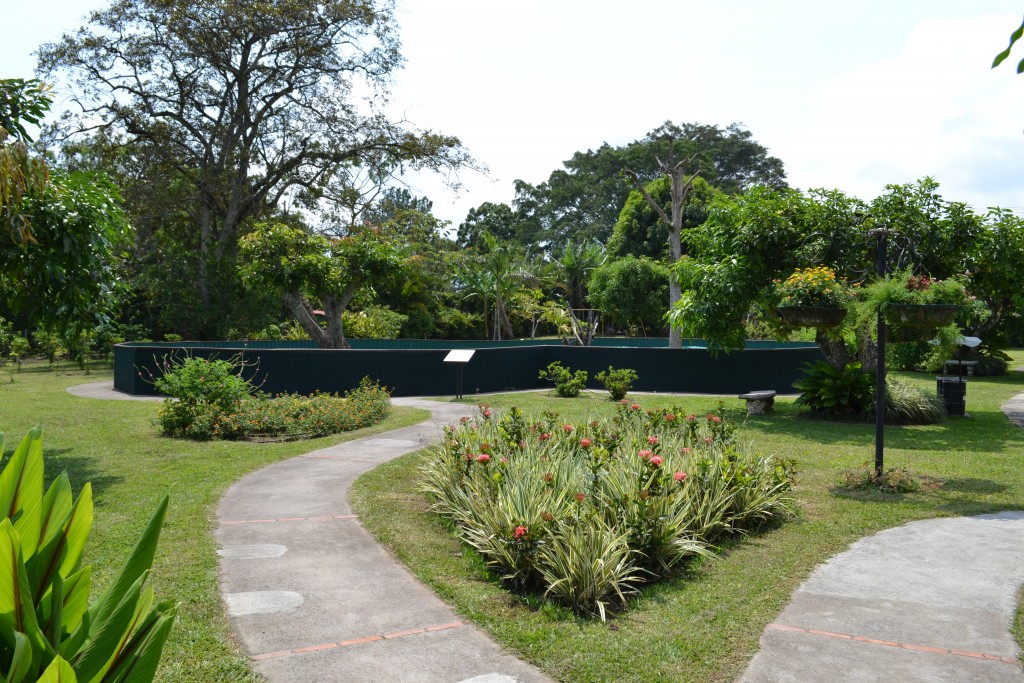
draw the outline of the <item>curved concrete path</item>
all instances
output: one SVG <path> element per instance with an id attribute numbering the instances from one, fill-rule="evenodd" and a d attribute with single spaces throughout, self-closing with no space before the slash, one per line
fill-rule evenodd
<path id="1" fill-rule="evenodd" d="M 542 673 L 500 650 L 485 634 L 462 620 L 370 538 L 347 507 L 347 490 L 356 476 L 378 464 L 438 439 L 441 427 L 469 411 L 466 406 L 412 399 L 395 399 L 396 404 L 429 408 L 433 418 L 423 424 L 305 454 L 248 475 L 229 489 L 219 506 L 216 537 L 221 547 L 221 586 L 230 619 L 256 669 L 272 681 L 429 681 L 489 683 L 548 680 Z M 761 648 L 740 679 L 744 683 L 827 681 L 981 681 L 1024 683 L 1018 649 L 1009 631 L 1019 586 L 1024 583 L 1024 512 L 1006 512 L 967 518 L 934 519 L 911 523 L 864 538 L 818 568 L 793 595 L 790 603 L 762 635 Z M 1024 393 L 1002 406 L 1008 417 L 1024 428 Z M 74 394 L 111 398 L 98 384 L 91 390 L 68 389 Z"/>
<path id="2" fill-rule="evenodd" d="M 809 681 L 947 681 L 1009 683 L 1024 683 L 1017 646 L 1010 632 L 1018 588 L 1024 581 L 1024 512 L 1009 512 L 966 518 L 933 519 L 903 525 L 862 539 L 818 568 L 794 594 L 788 606 L 762 634 L 760 649 L 739 681 L 746 683 L 803 683 Z"/>
<path id="3" fill-rule="evenodd" d="M 215 536 L 220 548 L 220 585 L 229 618 L 245 653 L 251 656 L 254 668 L 272 683 L 403 681 L 422 683 L 541 683 L 551 679 L 498 647 L 486 634 L 460 617 L 371 538 L 348 507 L 348 490 L 357 476 L 383 462 L 434 443 L 447 425 L 472 412 L 471 406 L 397 397 L 394 404 L 430 409 L 432 418 L 418 425 L 333 446 L 271 465 L 242 478 L 227 490 L 217 510 Z M 83 398 L 140 399 L 113 390 L 111 381 L 72 386 L 68 391 Z"/>
<path id="4" fill-rule="evenodd" d="M 776 683 L 816 681 L 916 681 L 1024 683 L 1020 652 L 1010 630 L 1015 611 L 1017 591 L 1024 582 L 1024 512 L 1007 512 L 973 517 L 924 520 L 889 529 L 855 542 L 849 549 L 820 566 L 794 594 L 786 608 L 762 634 L 761 647 L 740 679 L 742 683 Z M 1024 392 L 1001 406 L 1010 421 L 1024 428 Z"/>
<path id="5" fill-rule="evenodd" d="M 542 673 L 504 652 L 480 630 L 458 617 L 434 592 L 421 583 L 365 532 L 348 505 L 348 489 L 360 474 L 385 461 L 436 441 L 443 427 L 471 411 L 466 406 L 413 399 L 394 399 L 395 404 L 430 409 L 432 418 L 418 425 L 345 443 L 274 464 L 241 479 L 225 493 L 217 513 L 216 539 L 221 548 L 221 588 L 230 619 L 244 649 L 252 658 L 254 668 L 272 682 L 345 681 L 487 682 L 548 681 Z"/>

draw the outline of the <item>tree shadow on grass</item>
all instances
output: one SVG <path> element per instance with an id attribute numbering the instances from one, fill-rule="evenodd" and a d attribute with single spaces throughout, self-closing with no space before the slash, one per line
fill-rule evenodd
<path id="1" fill-rule="evenodd" d="M 863 504 L 897 504 L 914 508 L 962 516 L 970 516 L 1010 510 L 1024 510 L 1024 504 L 994 500 L 989 497 L 1006 491 L 1008 486 L 992 480 L 977 478 L 963 478 L 939 479 L 928 477 L 920 477 L 921 488 L 917 491 L 904 493 L 880 490 L 873 487 L 854 489 L 837 486 L 830 489 L 832 496 Z"/>
<path id="2" fill-rule="evenodd" d="M 46 487 L 63 472 L 67 473 L 76 500 L 86 482 L 91 483 L 93 494 L 93 507 L 102 507 L 103 498 L 102 493 L 106 488 L 123 480 L 123 476 L 110 474 L 96 467 L 95 459 L 76 454 L 72 448 L 44 448 L 43 452 L 44 468 L 44 487 Z M 14 451 L 16 443 L 4 449 L 1 468 L 5 466 Z"/>
<path id="3" fill-rule="evenodd" d="M 942 488 L 947 491 L 953 491 L 963 493 L 999 493 L 1009 489 L 1006 485 L 987 479 L 971 478 L 967 478 L 945 479 Z"/>
<path id="4" fill-rule="evenodd" d="M 72 489 L 76 497 L 86 483 L 91 483 L 94 507 L 102 507 L 105 498 L 103 494 L 107 487 L 123 481 L 124 477 L 120 475 L 110 473 L 96 466 L 96 459 L 85 455 L 75 454 L 74 449 L 67 448 L 63 449 L 44 449 L 45 477 L 47 485 L 62 472 L 66 472 L 70 481 Z"/>
<path id="5" fill-rule="evenodd" d="M 1024 431 L 1013 426 L 1001 411 L 970 411 L 970 418 L 949 418 L 935 425 L 899 425 L 887 424 L 885 430 L 885 447 L 916 451 L 1000 451 L 1024 444 Z M 853 419 L 843 420 L 831 420 L 800 413 L 798 409 L 790 409 L 767 416 L 750 417 L 746 421 L 746 426 L 771 434 L 776 434 L 824 445 L 861 445 L 874 443 L 875 427 L 873 422 Z"/>

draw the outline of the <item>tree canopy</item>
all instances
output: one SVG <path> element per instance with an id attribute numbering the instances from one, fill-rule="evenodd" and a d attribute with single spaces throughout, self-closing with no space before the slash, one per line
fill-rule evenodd
<path id="1" fill-rule="evenodd" d="M 666 266 L 648 258 L 629 255 L 622 258 L 605 263 L 593 271 L 589 280 L 589 296 L 592 303 L 612 318 L 619 327 L 627 329 L 635 328 L 645 335 L 662 333 L 665 327 L 664 317 L 668 295 L 668 270 Z"/>
<path id="2" fill-rule="evenodd" d="M 181 193 L 193 239 L 173 239 L 181 249 L 178 258 L 193 259 L 198 306 L 209 309 L 217 288 L 231 289 L 231 282 L 215 282 L 215 273 L 231 278 L 238 238 L 250 223 L 270 213 L 284 200 L 315 206 L 323 199 L 329 204 L 323 211 L 347 214 L 352 224 L 368 202 L 363 197 L 406 168 L 450 168 L 470 161 L 456 138 L 388 120 L 378 109 L 386 99 L 389 77 L 402 61 L 391 2 L 370 0 L 318 3 L 306 0 L 235 2 L 122 0 L 89 15 L 89 24 L 40 49 L 41 69 L 54 76 L 67 75 L 82 110 L 65 118 L 60 129 L 69 134 L 100 127 L 112 141 L 148 158 L 147 168 L 167 174 L 161 180 Z M 206 324 L 215 325 L 234 301 L 222 301 Z M 133 213 L 147 214 L 149 206 L 131 206 Z"/>
<path id="3" fill-rule="evenodd" d="M 754 140 L 750 131 L 735 123 L 723 128 L 716 125 L 666 122 L 643 138 L 619 147 L 603 144 L 599 149 L 576 153 L 539 185 L 532 185 L 521 180 L 516 181 L 516 196 L 513 204 L 521 222 L 533 224 L 528 233 L 557 251 L 568 239 L 607 242 L 631 191 L 631 183 L 622 175 L 625 169 L 633 169 L 641 183 L 648 183 L 662 175 L 657 158 L 694 158 L 689 174 L 698 174 L 713 186 L 726 193 L 738 193 L 759 185 L 785 187 L 785 174 L 782 161 L 768 154 L 768 150 Z"/>
<path id="4" fill-rule="evenodd" d="M 739 197 L 718 196 L 711 204 L 707 223 L 686 233 L 690 255 L 674 267 L 685 294 L 670 314 L 672 322 L 684 335 L 706 338 L 713 347 L 728 350 L 742 348 L 744 335 L 743 318 L 754 303 L 767 303 L 773 280 L 789 276 L 796 268 L 824 264 L 849 281 L 863 281 L 874 276 L 874 242 L 868 231 L 882 225 L 890 231 L 888 263 L 891 268 L 908 268 L 940 279 L 968 273 L 970 290 L 994 312 L 974 333 L 988 334 L 1011 317 L 1024 294 L 1018 268 L 1024 258 L 1024 221 L 1010 212 L 995 210 L 980 216 L 961 203 L 943 200 L 936 182 L 927 177 L 915 183 L 889 185 L 884 193 L 868 204 L 834 189 L 808 191 L 755 189 Z"/>
<path id="5" fill-rule="evenodd" d="M 50 172 L 42 158 L 32 154 L 25 142 L 31 140 L 25 126 L 38 124 L 50 105 L 47 86 L 38 81 L 0 80 L 0 202 L 0 214 L 9 229 L 0 233 L 0 312 L 21 317 L 23 323 L 74 334 L 101 321 L 113 306 L 113 289 L 118 286 L 117 262 L 131 235 L 131 228 L 123 213 L 117 188 L 104 176 L 80 172 Z"/>
<path id="6" fill-rule="evenodd" d="M 46 189 L 49 179 L 49 168 L 44 158 L 30 152 L 27 144 L 32 140 L 25 125 L 39 125 L 51 104 L 47 85 L 37 80 L 11 79 L 0 79 L 0 227 L 6 228 L 7 236 L 0 239 L 9 239 L 24 244 L 32 239 L 30 216 L 23 209 L 23 201 L 27 195 L 40 196 Z"/>
<path id="7" fill-rule="evenodd" d="M 274 221 L 260 224 L 242 239 L 243 278 L 251 288 L 270 287 L 280 292 L 284 303 L 302 328 L 322 348 L 347 348 L 342 316 L 360 289 L 370 282 L 383 282 L 397 277 L 402 270 L 402 261 L 394 247 L 378 228 L 366 228 L 343 237 L 330 238 L 313 233 L 296 221 Z M 317 320 L 313 302 L 321 305 L 326 324 L 322 327 Z"/>

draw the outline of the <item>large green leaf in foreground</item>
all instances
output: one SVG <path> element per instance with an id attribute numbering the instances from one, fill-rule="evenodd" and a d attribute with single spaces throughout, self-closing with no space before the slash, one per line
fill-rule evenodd
<path id="1" fill-rule="evenodd" d="M 147 683 L 153 680 L 163 647 L 172 626 L 176 609 L 169 601 L 154 605 L 153 590 L 145 587 L 168 506 L 167 496 L 160 502 L 130 556 L 103 594 L 89 606 L 90 570 L 79 565 L 93 519 L 91 486 L 87 483 L 75 502 L 67 475 L 61 474 L 44 493 L 42 431 L 36 427 L 23 439 L 0 474 L 0 598 L 0 682 L 9 683 L 28 681 L 51 681 L 89 683 Z M 0 433 L 0 454 L 4 442 Z"/>

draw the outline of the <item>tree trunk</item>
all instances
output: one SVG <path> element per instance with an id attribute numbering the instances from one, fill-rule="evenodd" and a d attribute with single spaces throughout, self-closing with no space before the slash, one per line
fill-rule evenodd
<path id="1" fill-rule="evenodd" d="M 198 270 L 196 282 L 200 300 L 204 310 L 209 310 L 209 289 L 208 284 L 209 280 L 208 263 L 210 256 L 210 241 L 212 226 L 212 217 L 210 208 L 204 204 L 200 207 L 198 219 L 200 229 L 200 233 Z"/>
<path id="2" fill-rule="evenodd" d="M 819 346 L 828 363 L 839 369 L 843 369 L 854 360 L 849 351 L 844 340 L 838 336 L 819 329 L 816 333 L 815 341 Z"/>
<path id="3" fill-rule="evenodd" d="M 858 338 L 857 348 L 858 346 L 857 358 L 860 362 L 865 372 L 873 373 L 877 370 L 878 356 L 878 349 L 877 342 L 871 336 L 871 324 L 863 325 L 857 332 Z"/>
<path id="4" fill-rule="evenodd" d="M 330 348 L 328 344 L 327 333 L 317 322 L 311 306 L 299 292 L 295 290 L 285 294 L 284 299 L 286 305 L 297 322 L 311 339 L 315 341 L 320 348 Z"/>
<path id="5" fill-rule="evenodd" d="M 656 212 L 669 229 L 669 238 L 671 266 L 679 261 L 682 255 L 681 238 L 684 205 L 692 188 L 696 174 L 686 177 L 686 173 L 696 154 L 677 163 L 674 162 L 671 146 L 667 160 L 657 159 L 660 170 L 670 177 L 671 215 L 667 214 L 661 206 L 646 190 L 637 173 L 626 169 L 625 173 L 629 176 L 649 207 Z M 681 286 L 670 273 L 669 280 L 670 289 L 669 309 L 670 313 L 681 298 Z M 681 349 L 681 334 L 676 326 L 669 324 L 669 349 Z"/>
<path id="6" fill-rule="evenodd" d="M 285 294 L 285 303 L 301 327 L 317 344 L 320 349 L 346 349 L 350 348 L 345 336 L 342 315 L 361 284 L 360 280 L 349 285 L 340 298 L 334 295 L 324 295 L 320 297 L 326 320 L 326 329 L 320 326 L 315 317 L 312 306 L 297 290 Z"/>
<path id="7" fill-rule="evenodd" d="M 512 338 L 514 335 L 505 307 L 505 303 L 502 296 L 498 293 L 494 307 L 494 331 L 493 340 L 498 341 L 502 340 L 502 332 L 505 332 L 507 338 Z"/>
<path id="8" fill-rule="evenodd" d="M 673 215 L 673 221 L 679 220 L 680 227 L 673 226 L 669 235 L 670 250 L 672 262 L 677 263 L 681 258 L 681 228 L 682 212 L 680 211 L 678 217 Z M 670 274 L 669 279 L 669 311 L 674 310 L 677 304 L 681 299 L 681 287 L 674 275 Z M 669 324 L 669 349 L 681 349 L 681 332 L 678 327 Z"/>

